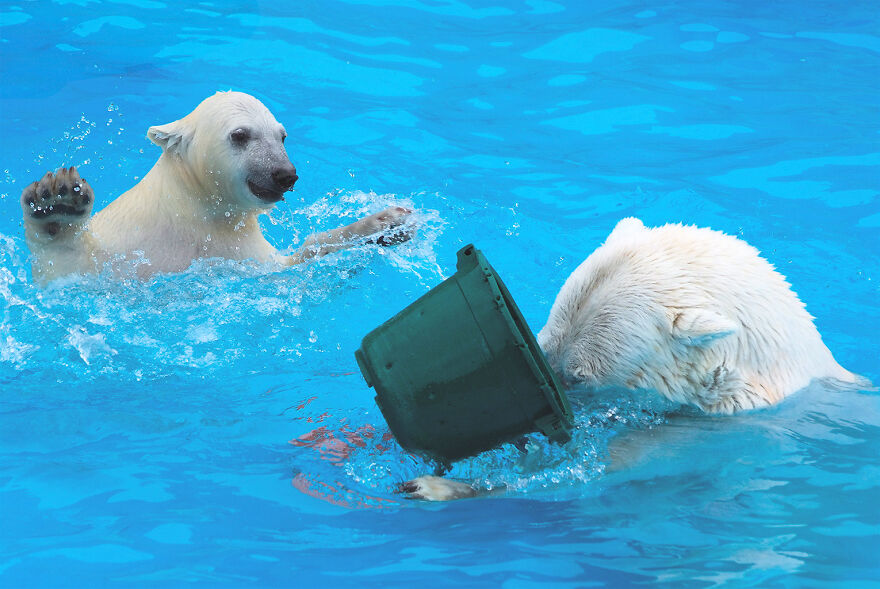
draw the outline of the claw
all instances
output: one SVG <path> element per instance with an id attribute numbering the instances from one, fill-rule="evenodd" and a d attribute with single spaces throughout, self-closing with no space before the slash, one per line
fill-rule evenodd
<path id="1" fill-rule="evenodd" d="M 67 168 L 61 167 L 55 173 L 47 172 L 42 179 L 27 186 L 22 192 L 21 203 L 25 215 L 33 221 L 44 223 L 44 230 L 51 234 L 57 233 L 64 226 L 76 226 L 78 220 L 87 218 L 91 210 L 93 195 L 90 187 L 79 175 L 74 166 Z"/>
<path id="2" fill-rule="evenodd" d="M 372 244 L 376 244 L 385 247 L 393 246 L 411 240 L 413 236 L 407 232 L 403 231 L 402 232 L 398 232 L 391 235 L 381 235 L 374 239 L 367 240 L 367 243 Z"/>
<path id="3" fill-rule="evenodd" d="M 396 493 L 401 494 L 406 494 L 410 495 L 418 491 L 418 485 L 413 481 L 407 481 L 398 484 L 395 490 Z"/>
<path id="4" fill-rule="evenodd" d="M 447 501 L 478 496 L 477 490 L 469 485 L 459 482 L 434 476 L 423 476 L 398 485 L 398 492 L 407 494 L 410 499 L 421 499 L 431 501 Z"/>

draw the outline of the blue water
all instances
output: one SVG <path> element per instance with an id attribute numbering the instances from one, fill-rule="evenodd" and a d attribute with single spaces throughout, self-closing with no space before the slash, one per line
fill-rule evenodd
<path id="1" fill-rule="evenodd" d="M 579 426 L 573 442 L 560 449 L 535 436 L 526 457 L 507 447 L 455 465 L 454 477 L 508 492 L 444 505 L 407 501 L 394 492 L 399 483 L 430 468 L 395 445 L 353 360 L 360 337 L 453 272 L 456 249 L 474 241 L 501 274 L 534 330 L 541 328 L 561 282 L 623 216 L 636 215 L 650 225 L 681 221 L 720 229 L 747 239 L 786 275 L 807 305 L 839 363 L 880 383 L 880 29 L 876 2 L 633 2 L 406 0 L 181 3 L 156 0 L 24 0 L 0 6 L 0 577 L 1 587 L 352 587 L 391 586 L 545 588 L 655 584 L 682 587 L 732 586 L 865 587 L 880 582 L 880 394 L 815 385 L 773 409 L 726 418 L 705 417 L 617 394 L 598 401 L 573 400 Z M 279 248 L 296 247 L 306 235 L 401 201 L 415 209 L 422 228 L 414 240 L 391 250 L 366 246 L 283 271 L 237 263 L 198 263 L 190 271 L 144 283 L 101 276 L 37 288 L 31 281 L 17 198 L 25 185 L 60 165 L 79 165 L 102 207 L 144 175 L 159 153 L 144 137 L 148 126 L 176 120 L 217 89 L 249 91 L 266 103 L 291 134 L 287 146 L 301 179 L 263 226 Z"/>

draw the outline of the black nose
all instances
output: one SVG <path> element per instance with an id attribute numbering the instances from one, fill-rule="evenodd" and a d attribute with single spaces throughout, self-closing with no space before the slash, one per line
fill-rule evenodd
<path id="1" fill-rule="evenodd" d="M 272 178 L 278 187 L 285 191 L 291 188 L 298 178 L 295 168 L 292 165 L 287 167 L 279 168 L 273 171 Z"/>

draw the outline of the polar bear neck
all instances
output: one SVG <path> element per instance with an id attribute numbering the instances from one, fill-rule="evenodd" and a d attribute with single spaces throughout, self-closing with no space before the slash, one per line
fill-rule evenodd
<path id="1" fill-rule="evenodd" d="M 93 217 L 89 229 L 107 251 L 128 256 L 140 251 L 149 260 L 153 271 L 179 271 L 187 268 L 194 259 L 206 257 L 220 257 L 234 259 L 253 259 L 263 262 L 271 260 L 275 250 L 263 237 L 257 218 L 263 210 L 236 207 L 232 198 L 214 195 L 206 189 L 206 182 L 188 170 L 184 164 L 164 154 L 141 181 Z"/>
<path id="2" fill-rule="evenodd" d="M 236 225 L 245 217 L 254 216 L 262 211 L 252 208 L 245 208 L 238 204 L 233 195 L 225 194 L 220 186 L 211 182 L 208 172 L 200 173 L 173 155 L 163 154 L 138 186 L 142 185 L 140 198 L 148 199 L 154 198 L 174 208 L 175 212 L 184 217 L 191 216 L 195 220 L 200 219 L 207 222 Z"/>

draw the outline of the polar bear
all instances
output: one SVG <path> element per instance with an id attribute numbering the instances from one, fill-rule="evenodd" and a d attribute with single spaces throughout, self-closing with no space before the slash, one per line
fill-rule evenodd
<path id="1" fill-rule="evenodd" d="M 566 281 L 552 306 L 546 326 L 538 333 L 538 343 L 564 381 L 591 389 L 621 387 L 632 390 L 654 390 L 673 402 L 695 405 L 707 413 L 722 414 L 772 405 L 809 384 L 814 378 L 831 378 L 854 384 L 859 378 L 839 365 L 826 347 L 803 304 L 782 275 L 751 246 L 738 238 L 706 228 L 673 224 L 648 229 L 636 218 L 626 218 L 619 222 L 604 244 L 585 260 Z"/>
<path id="2" fill-rule="evenodd" d="M 588 257 L 564 283 L 536 340 L 567 387 L 596 391 L 613 388 L 657 392 L 673 402 L 694 405 L 710 414 L 725 414 L 773 405 L 820 377 L 870 387 L 868 382 L 840 366 L 826 347 L 805 308 L 784 277 L 747 242 L 714 230 L 674 224 L 649 229 L 635 217 L 620 220 L 604 244 Z M 403 484 L 402 490 L 415 498 L 446 500 L 476 495 L 476 490 L 462 483 L 436 477 L 421 477 Z"/>
<path id="3" fill-rule="evenodd" d="M 257 217 L 270 210 L 299 179 L 283 145 L 287 132 L 262 103 L 248 94 L 232 91 L 215 93 L 178 121 L 149 128 L 147 137 L 163 150 L 157 162 L 140 182 L 89 219 L 94 199 L 92 189 L 74 168 L 63 168 L 26 187 L 21 196 L 27 245 L 31 251 L 33 275 L 41 284 L 66 274 L 98 272 L 107 262 L 138 259 L 137 273 L 142 279 L 158 272 L 184 271 L 195 259 L 215 257 L 290 265 L 350 246 L 356 239 L 375 236 L 375 242 L 385 246 L 409 238 L 401 228 L 411 211 L 395 206 L 339 229 L 310 236 L 298 251 L 288 256 L 281 255 L 263 236 Z"/>

